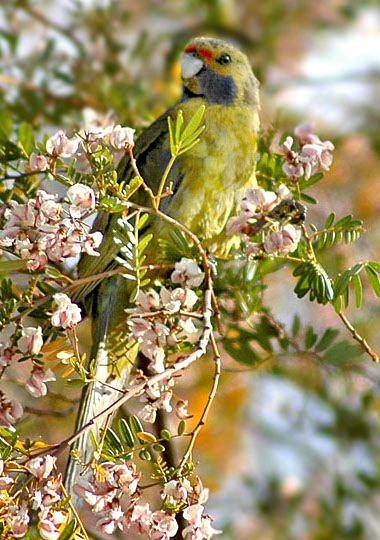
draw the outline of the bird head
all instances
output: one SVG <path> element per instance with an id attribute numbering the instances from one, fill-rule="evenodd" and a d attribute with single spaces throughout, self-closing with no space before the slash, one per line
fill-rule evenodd
<path id="1" fill-rule="evenodd" d="M 249 106 L 258 106 L 259 102 L 258 91 L 258 82 L 253 73 L 247 57 L 235 47 L 224 41 L 212 38 L 198 37 L 189 42 L 185 47 L 181 63 L 181 75 L 183 83 L 183 100 L 197 97 L 201 97 L 211 104 L 233 105 L 244 103 Z"/>

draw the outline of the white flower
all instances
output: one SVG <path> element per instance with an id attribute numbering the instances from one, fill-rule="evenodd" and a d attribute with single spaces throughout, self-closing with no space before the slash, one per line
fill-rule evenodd
<path id="1" fill-rule="evenodd" d="M 154 423 L 156 419 L 157 409 L 150 404 L 146 404 L 142 410 L 138 412 L 138 416 L 140 419 L 149 423 Z"/>
<path id="2" fill-rule="evenodd" d="M 37 328 L 32 327 L 22 328 L 22 337 L 18 340 L 17 344 L 18 348 L 22 353 L 26 354 L 35 355 L 39 353 L 43 345 L 42 329 L 39 325 Z"/>
<path id="3" fill-rule="evenodd" d="M 204 508 L 201 504 L 195 504 L 186 508 L 183 512 L 183 516 L 185 520 L 189 522 L 190 526 L 195 527 L 200 527 L 201 523 L 201 520 Z"/>
<path id="4" fill-rule="evenodd" d="M 282 254 L 286 254 L 291 252 L 295 250 L 300 240 L 301 236 L 301 231 L 290 224 L 288 224 L 278 231 L 273 232 L 267 236 L 264 242 L 264 247 L 265 251 L 269 254 L 273 254 L 277 253 Z"/>
<path id="5" fill-rule="evenodd" d="M 50 475 L 55 465 L 56 457 L 50 455 L 46 455 L 46 456 L 34 458 L 28 461 L 25 466 L 30 473 L 34 476 L 39 479 L 47 479 Z"/>
<path id="6" fill-rule="evenodd" d="M 20 403 L 16 401 L 12 400 L 7 400 L 4 396 L 0 390 L 0 427 L 5 427 L 11 431 L 15 431 L 14 425 L 23 415 L 23 409 Z"/>
<path id="7" fill-rule="evenodd" d="M 122 150 L 128 147 L 134 147 L 134 136 L 135 130 L 131 128 L 127 127 L 122 127 L 119 125 L 115 125 L 109 135 L 109 144 L 114 148 L 118 150 Z"/>
<path id="8" fill-rule="evenodd" d="M 54 381 L 57 379 L 51 369 L 44 370 L 38 367 L 34 367 L 32 373 L 25 386 L 25 387 L 33 397 L 39 398 L 37 397 L 43 397 L 47 395 L 47 387 L 46 382 Z"/>
<path id="9" fill-rule="evenodd" d="M 95 194 L 92 188 L 88 186 L 79 183 L 70 187 L 67 192 L 67 196 L 70 201 L 74 207 L 78 207 L 84 210 L 93 210 L 95 207 Z"/>
<path id="10" fill-rule="evenodd" d="M 171 275 L 171 279 L 173 283 L 183 284 L 189 287 L 199 287 L 202 282 L 204 278 L 204 274 L 199 267 L 196 261 L 187 258 L 183 258 L 175 264 L 175 269 Z"/>
<path id="11" fill-rule="evenodd" d="M 49 155 L 53 157 L 73 157 L 78 149 L 81 142 L 80 138 L 76 136 L 70 139 L 68 139 L 65 133 L 61 130 L 53 135 L 47 140 L 46 145 L 46 150 Z"/>
<path id="12" fill-rule="evenodd" d="M 49 509 L 49 510 L 42 512 L 40 516 L 40 521 L 38 525 L 38 528 L 40 536 L 43 540 L 58 540 L 64 528 L 68 516 L 64 512 L 57 510 Z"/>
<path id="13" fill-rule="evenodd" d="M 44 171 L 48 169 L 48 162 L 47 158 L 43 155 L 32 153 L 30 156 L 29 161 L 29 165 L 31 170 L 34 171 Z"/>
<path id="14" fill-rule="evenodd" d="M 53 313 L 51 317 L 51 322 L 53 326 L 61 326 L 65 329 L 74 327 L 80 322 L 81 318 L 81 310 L 76 304 L 72 303 L 70 299 L 66 294 L 62 293 L 56 293 L 53 297 L 57 305 L 57 309 Z"/>
<path id="15" fill-rule="evenodd" d="M 248 189 L 245 197 L 241 202 L 241 207 L 244 212 L 253 216 L 260 216 L 269 212 L 277 203 L 277 194 L 272 191 L 267 191 L 261 188 Z"/>

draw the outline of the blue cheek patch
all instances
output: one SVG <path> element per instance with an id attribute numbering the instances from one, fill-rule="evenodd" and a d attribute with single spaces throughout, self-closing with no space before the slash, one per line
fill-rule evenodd
<path id="1" fill-rule="evenodd" d="M 210 69 L 205 69 L 199 74 L 198 79 L 200 83 L 202 94 L 210 103 L 215 104 L 229 105 L 234 101 L 237 95 L 237 89 L 233 79 L 231 76 L 224 76 L 217 73 Z"/>

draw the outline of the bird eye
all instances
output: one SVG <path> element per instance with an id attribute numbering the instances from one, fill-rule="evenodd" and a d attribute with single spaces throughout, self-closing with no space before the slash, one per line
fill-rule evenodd
<path id="1" fill-rule="evenodd" d="M 225 53 L 222 53 L 216 60 L 217 62 L 222 65 L 226 65 L 232 62 L 232 60 L 229 54 Z"/>

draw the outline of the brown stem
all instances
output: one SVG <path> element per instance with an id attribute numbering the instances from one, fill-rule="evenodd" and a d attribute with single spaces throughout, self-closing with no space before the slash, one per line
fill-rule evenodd
<path id="1" fill-rule="evenodd" d="M 214 399 L 216 395 L 217 390 L 221 373 L 221 360 L 219 351 L 215 339 L 214 335 L 211 331 L 210 340 L 214 355 L 215 369 L 212 386 L 206 404 L 198 423 L 192 433 L 188 447 L 184 455 L 178 468 L 178 474 L 179 476 L 185 464 L 190 460 L 195 443 L 200 431 L 205 424 Z"/>
<path id="2" fill-rule="evenodd" d="M 379 357 L 377 353 L 373 350 L 366 340 L 366 339 L 361 336 L 346 317 L 341 309 L 338 314 L 343 323 L 348 330 L 352 336 L 354 340 L 358 342 L 375 363 L 379 363 Z"/>

